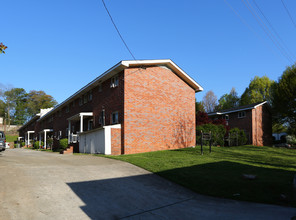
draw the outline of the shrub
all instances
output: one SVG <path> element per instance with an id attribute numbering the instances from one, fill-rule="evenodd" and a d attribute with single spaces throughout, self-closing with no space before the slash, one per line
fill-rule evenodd
<path id="1" fill-rule="evenodd" d="M 230 146 L 238 146 L 246 144 L 247 140 L 246 134 L 245 134 L 244 130 L 240 130 L 239 128 L 232 128 L 231 130 L 230 128 L 229 134 L 230 142 Z"/>
<path id="2" fill-rule="evenodd" d="M 224 136 L 226 132 L 226 130 L 224 126 L 220 124 L 221 125 L 216 125 L 209 123 L 210 124 L 206 124 L 197 126 L 196 131 L 197 129 L 197 143 L 200 144 L 201 142 L 201 130 L 203 133 L 207 133 L 211 132 L 212 134 L 212 145 L 215 146 L 219 145 L 222 146 L 224 145 Z M 204 141 L 203 144 L 205 145 L 209 145 L 209 141 Z"/>
<path id="3" fill-rule="evenodd" d="M 53 140 L 54 139 L 50 138 L 47 140 L 47 144 L 50 148 L 51 150 L 53 145 Z"/>
<path id="4" fill-rule="evenodd" d="M 25 146 L 25 142 L 23 142 L 25 141 L 21 142 L 21 146 L 24 147 Z"/>
<path id="5" fill-rule="evenodd" d="M 39 149 L 40 147 L 40 142 L 39 141 L 35 141 L 33 145 L 34 150 L 35 149 Z M 44 144 L 41 140 L 41 146 L 45 145 Z"/>
<path id="6" fill-rule="evenodd" d="M 287 144 L 296 145 L 296 136 L 292 135 L 290 135 L 286 136 L 286 138 Z"/>
<path id="7" fill-rule="evenodd" d="M 60 139 L 59 142 L 60 148 L 64 150 L 68 147 L 68 139 L 66 138 L 62 139 Z"/>

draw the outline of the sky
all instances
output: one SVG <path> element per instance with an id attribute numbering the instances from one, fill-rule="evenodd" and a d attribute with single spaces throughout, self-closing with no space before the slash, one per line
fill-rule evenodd
<path id="1" fill-rule="evenodd" d="M 204 95 L 211 89 L 219 99 L 224 93 L 229 93 L 233 86 L 240 96 L 254 77 L 267 75 L 271 80 L 277 80 L 286 68 L 295 63 L 296 59 L 296 0 L 186 0 L 182 1 L 170 0 L 105 0 L 106 5 L 123 38 L 136 59 L 171 59 L 199 84 L 203 87 L 204 91 L 196 94 L 197 101 L 201 101 Z M 133 58 L 124 45 L 116 31 L 107 13 L 101 0 L 1 0 L 0 41 L 8 47 L 5 54 L 0 54 L 0 86 L 8 88 L 23 88 L 28 92 L 32 90 L 42 90 L 51 95 L 60 103 L 101 74 L 122 60 L 132 60 Z M 286 12 L 283 2 L 293 18 Z M 265 22 L 260 27 L 260 21 Z M 264 15 L 260 13 L 259 8 Z"/>

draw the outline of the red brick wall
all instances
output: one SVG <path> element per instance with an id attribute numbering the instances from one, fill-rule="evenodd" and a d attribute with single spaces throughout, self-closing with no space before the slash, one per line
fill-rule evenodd
<path id="1" fill-rule="evenodd" d="M 271 115 L 266 105 L 262 105 L 257 107 L 257 108 L 252 110 L 253 114 L 253 119 L 252 117 L 253 123 L 253 142 L 252 144 L 256 146 L 262 146 L 271 145 L 272 143 L 272 132 Z"/>
<path id="2" fill-rule="evenodd" d="M 111 154 L 114 155 L 120 155 L 121 153 L 121 129 L 119 128 L 111 128 Z"/>
<path id="3" fill-rule="evenodd" d="M 246 144 L 252 144 L 252 110 L 245 110 L 244 112 L 246 113 L 246 117 L 240 118 L 238 118 L 238 112 L 229 113 L 229 119 L 228 124 L 230 128 L 238 128 L 244 130 L 248 139 L 248 143 Z"/>
<path id="4" fill-rule="evenodd" d="M 119 78 L 119 86 L 114 88 L 110 88 L 111 79 L 107 79 L 106 81 L 102 82 L 102 91 L 99 91 L 98 85 L 92 88 L 92 100 L 84 104 L 79 105 L 79 96 L 69 103 L 69 112 L 66 112 L 66 105 L 59 109 L 60 114 L 57 112 L 53 113 L 40 121 L 40 128 L 45 129 L 52 129 L 54 130 L 53 134 L 57 134 L 58 131 L 62 131 L 62 139 L 67 137 L 66 130 L 68 127 L 68 118 L 81 112 L 93 112 L 93 117 L 89 118 L 84 118 L 84 130 L 87 130 L 88 120 L 93 119 L 93 128 L 97 128 L 100 127 L 99 123 L 99 116 L 103 108 L 105 109 L 105 125 L 111 125 L 111 117 L 112 112 L 119 111 L 119 123 L 123 123 L 123 92 L 124 88 L 123 77 L 123 71 L 118 74 Z M 80 121 L 71 121 L 71 126 L 74 125 L 76 131 L 80 131 Z M 57 146 L 58 141 L 54 141 L 54 145 Z M 53 122 L 50 122 L 50 117 L 53 117 Z M 71 104 L 74 102 L 74 105 Z"/>
<path id="5" fill-rule="evenodd" d="M 169 69 L 160 67 L 147 67 L 146 69 L 130 68 L 125 70 L 124 75 L 124 125 L 123 127 L 124 135 L 123 139 L 124 143 L 124 153 L 127 154 L 160 150 L 182 148 L 184 147 L 195 146 L 195 91 Z"/>

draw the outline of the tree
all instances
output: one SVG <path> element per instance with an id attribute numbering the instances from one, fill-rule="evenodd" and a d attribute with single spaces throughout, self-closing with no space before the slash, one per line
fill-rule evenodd
<path id="1" fill-rule="evenodd" d="M 245 90 L 241 97 L 240 104 L 241 105 L 245 105 L 252 104 L 257 102 L 268 101 L 270 102 L 271 100 L 271 93 L 274 83 L 274 81 L 269 79 L 266 75 L 260 78 L 261 77 L 255 76 L 255 78 L 251 80 L 250 84 L 249 85 Z"/>
<path id="2" fill-rule="evenodd" d="M 290 133 L 296 134 L 296 66 L 295 64 L 287 68 L 279 79 L 274 85 L 272 102 L 274 119 L 278 122 L 288 125 Z"/>
<path id="3" fill-rule="evenodd" d="M 14 88 L 4 92 L 4 98 L 6 107 L 6 111 L 8 115 L 8 118 L 9 122 L 11 117 L 11 123 L 14 124 L 23 124 L 26 120 L 27 119 L 26 108 L 27 95 L 26 91 L 22 88 Z"/>
<path id="4" fill-rule="evenodd" d="M 208 114 L 202 111 L 198 111 L 196 115 L 196 125 L 201 125 L 210 123 L 211 121 L 208 116 Z"/>
<path id="5" fill-rule="evenodd" d="M 198 113 L 200 111 L 204 112 L 205 110 L 203 105 L 202 102 L 200 102 L 196 101 L 195 105 L 196 113 Z"/>
<path id="6" fill-rule="evenodd" d="M 3 43 L 0 43 L 0 54 L 3 53 L 5 54 L 5 50 L 7 49 L 7 45 L 6 47 Z"/>
<path id="7" fill-rule="evenodd" d="M 41 109 L 49 108 L 55 106 L 57 103 L 55 99 L 52 96 L 48 95 L 43 91 L 37 91 L 33 90 L 28 93 L 27 106 L 27 112 L 29 117 L 32 117 L 37 114 L 40 110 Z"/>
<path id="8" fill-rule="evenodd" d="M 240 100 L 234 87 L 233 87 L 230 92 L 229 94 L 225 94 L 219 99 L 218 104 L 216 108 L 217 112 L 219 110 L 222 110 L 232 108 L 239 106 L 239 100 Z"/>
<path id="9" fill-rule="evenodd" d="M 206 112 L 212 112 L 214 111 L 216 106 L 217 106 L 217 98 L 213 91 L 211 90 L 206 93 L 206 94 L 203 98 L 203 99 L 202 103 Z"/>
<path id="10" fill-rule="evenodd" d="M 5 112 L 5 105 L 4 101 L 0 100 L 0 117 L 3 117 Z"/>

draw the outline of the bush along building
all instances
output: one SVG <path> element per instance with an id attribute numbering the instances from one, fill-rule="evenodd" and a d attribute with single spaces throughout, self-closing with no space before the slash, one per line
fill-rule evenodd
<path id="1" fill-rule="evenodd" d="M 248 139 L 247 143 L 256 146 L 265 146 L 272 145 L 272 117 L 270 108 L 267 101 L 252 104 L 238 107 L 219 111 L 210 113 L 207 115 L 212 119 L 225 119 L 227 124 L 231 128 L 238 128 L 244 130 Z"/>
<path id="2" fill-rule="evenodd" d="M 188 147 L 195 146 L 195 93 L 204 89 L 171 60 L 135 60 L 133 61 L 121 61 L 81 89 L 50 111 L 40 117 L 35 117 L 19 130 L 21 136 L 29 138 L 26 144 L 30 145 L 30 138 L 45 143 L 45 138 L 52 138 L 54 148 L 59 146 L 59 139 L 67 138 L 69 146 L 74 146 L 75 152 L 96 153 L 118 155 Z"/>

